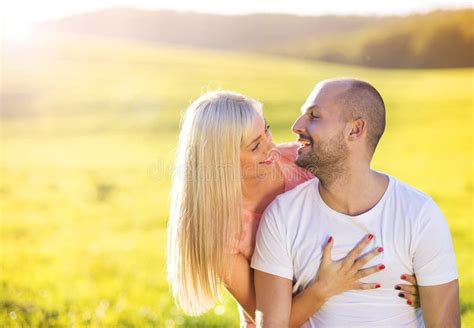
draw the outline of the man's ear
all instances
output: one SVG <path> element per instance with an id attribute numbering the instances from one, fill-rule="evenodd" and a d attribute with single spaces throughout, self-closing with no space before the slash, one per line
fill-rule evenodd
<path id="1" fill-rule="evenodd" d="M 349 138 L 349 141 L 354 141 L 362 137 L 362 136 L 365 132 L 367 127 L 366 121 L 362 118 L 358 118 L 358 119 L 353 120 L 350 125 L 351 130 L 350 130 L 348 138 Z"/>

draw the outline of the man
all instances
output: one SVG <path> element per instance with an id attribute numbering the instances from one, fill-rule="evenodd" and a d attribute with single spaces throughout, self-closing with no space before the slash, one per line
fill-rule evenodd
<path id="1" fill-rule="evenodd" d="M 377 259 L 387 268 L 360 281 L 380 283 L 381 288 L 346 292 L 336 296 L 326 295 L 324 306 L 310 318 L 304 327 L 330 327 L 367 326 L 456 327 L 460 326 L 458 278 L 450 233 L 443 215 L 430 197 L 389 176 L 372 170 L 370 163 L 379 140 L 385 130 L 385 108 L 382 98 L 375 88 L 368 83 L 353 79 L 335 79 L 321 82 L 315 88 L 301 109 L 302 114 L 293 125 L 293 132 L 298 135 L 300 144 L 296 164 L 309 170 L 317 177 L 280 196 L 267 208 L 259 228 L 252 266 L 255 270 L 255 279 L 257 298 L 257 315 L 260 319 L 260 325 L 271 327 L 287 327 L 291 306 L 292 294 L 297 294 L 311 283 L 325 284 L 315 276 L 319 267 L 331 253 L 322 254 L 322 246 L 329 241 L 332 245 L 333 259 L 341 259 L 364 234 L 371 233 L 375 235 L 369 248 L 383 247 L 384 251 Z M 416 310 L 406 304 L 406 300 L 394 298 L 394 293 L 399 293 L 398 284 L 404 284 L 398 272 L 411 272 L 415 274 L 419 285 L 421 308 Z M 341 261 L 339 270 L 347 270 L 346 264 Z M 375 265 L 369 261 L 368 267 Z"/>

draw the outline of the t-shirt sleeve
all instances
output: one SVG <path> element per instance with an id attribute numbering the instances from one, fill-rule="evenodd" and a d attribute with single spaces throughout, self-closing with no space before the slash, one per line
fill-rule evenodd
<path id="1" fill-rule="evenodd" d="M 414 271 L 416 276 L 418 285 L 423 286 L 432 286 L 447 283 L 458 278 L 454 251 L 451 237 L 448 225 L 442 213 L 434 201 L 430 199 L 426 202 L 421 211 L 419 219 L 416 224 L 417 228 L 415 232 L 418 237 L 416 244 L 414 245 L 413 260 Z"/>
<path id="2" fill-rule="evenodd" d="M 278 199 L 277 199 L 269 205 L 263 215 L 257 232 L 255 248 L 251 263 L 251 268 L 264 272 L 292 280 L 293 278 L 293 269 L 291 257 L 287 247 L 287 229 L 279 213 Z"/>

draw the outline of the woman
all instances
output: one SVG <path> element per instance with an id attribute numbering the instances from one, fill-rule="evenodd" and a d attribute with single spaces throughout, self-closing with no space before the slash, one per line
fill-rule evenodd
<path id="1" fill-rule="evenodd" d="M 285 145 L 276 147 L 262 114 L 262 105 L 254 100 L 232 92 L 210 92 L 198 98 L 187 110 L 181 131 L 171 198 L 170 219 L 168 230 L 168 252 L 167 257 L 168 277 L 175 299 L 187 314 L 198 315 L 210 309 L 218 298 L 220 286 L 225 286 L 238 303 L 243 324 L 253 322 L 256 306 L 252 270 L 249 264 L 255 245 L 255 237 L 261 215 L 275 197 L 314 177 L 308 172 L 294 164 L 296 156 L 296 145 Z M 340 270 L 342 260 L 330 261 L 328 266 L 321 266 L 312 285 L 292 299 L 291 326 L 301 326 L 329 297 L 350 289 L 369 289 L 381 287 L 376 283 L 360 283 L 359 279 L 384 269 L 383 264 L 366 269 L 361 268 L 381 251 L 379 247 L 355 261 L 374 236 L 369 235 L 364 238 L 345 259 L 354 270 L 348 271 Z M 400 285 L 401 295 L 414 305 L 417 298 L 415 286 Z M 330 237 L 323 253 L 327 254 L 334 241 Z"/>

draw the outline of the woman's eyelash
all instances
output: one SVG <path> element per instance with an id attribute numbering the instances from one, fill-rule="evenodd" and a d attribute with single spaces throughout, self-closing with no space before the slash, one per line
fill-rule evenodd
<path id="1" fill-rule="evenodd" d="M 257 147 L 258 149 L 260 143 L 255 144 L 257 145 L 251 150 L 253 151 L 257 150 Z M 270 128 L 270 125 L 267 125 L 265 129 L 265 133 L 267 133 Z"/>

